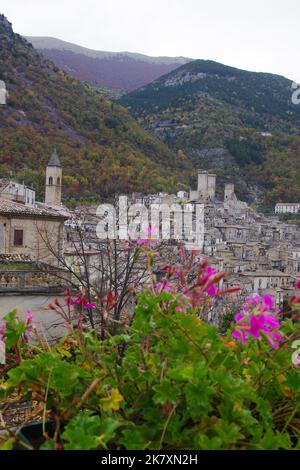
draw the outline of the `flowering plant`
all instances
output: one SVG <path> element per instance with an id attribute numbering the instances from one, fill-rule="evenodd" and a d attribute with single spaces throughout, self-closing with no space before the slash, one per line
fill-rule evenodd
<path id="1" fill-rule="evenodd" d="M 69 327 L 74 324 L 74 321 L 79 328 L 82 328 L 83 323 L 87 316 L 89 318 L 90 311 L 95 308 L 95 304 L 89 301 L 89 300 L 86 296 L 86 292 L 82 291 L 79 293 L 72 293 L 68 288 L 65 292 L 65 296 L 64 303 L 56 299 L 50 304 L 49 303 L 49 308 L 54 311 L 57 315 L 63 319 L 65 326 Z"/>
<path id="2" fill-rule="evenodd" d="M 227 288 L 222 286 L 222 282 L 225 277 L 225 273 L 220 273 L 204 259 L 198 260 L 198 252 L 194 249 L 189 256 L 184 249 L 180 249 L 179 252 L 181 262 L 176 266 L 167 265 L 163 267 L 164 275 L 158 280 L 151 270 L 151 277 L 150 292 L 154 295 L 160 295 L 165 293 L 166 307 L 171 303 L 175 303 L 175 307 L 176 311 L 189 312 L 195 311 L 203 320 L 208 320 L 209 313 L 213 311 L 215 305 L 223 297 L 234 292 L 239 291 L 239 288 Z"/>
<path id="3" fill-rule="evenodd" d="M 239 313 L 235 314 L 236 326 L 232 335 L 234 338 L 239 340 L 245 345 L 248 337 L 252 337 L 258 340 L 266 338 L 273 348 L 278 349 L 279 345 L 283 338 L 280 332 L 280 321 L 278 315 L 280 311 L 275 305 L 274 299 L 268 295 L 262 297 L 257 295 L 247 298 Z"/>
<path id="4" fill-rule="evenodd" d="M 204 322 L 199 312 L 204 304 L 213 308 L 213 302 L 224 293 L 218 281 L 224 277 L 204 262 L 199 262 L 196 274 L 174 266 L 166 266 L 162 279 L 152 278 L 150 284 L 139 295 L 132 325 L 103 341 L 94 330 L 74 329 L 57 344 L 40 346 L 32 357 L 21 360 L 18 366 L 8 372 L 7 379 L 0 388 L 0 409 L 11 394 L 18 394 L 20 401 L 35 400 L 43 411 L 41 439 L 37 448 L 50 450 L 60 449 L 154 449 L 190 450 L 227 449 L 300 449 L 300 370 L 291 359 L 294 345 L 300 333 L 299 321 L 293 317 L 283 319 L 272 298 L 255 296 L 247 299 L 239 311 L 232 327 L 224 336 L 217 327 Z M 53 424 L 53 432 L 45 432 L 46 418 Z M 10 436 L 3 436 L 4 446 L 12 445 Z M 111 297 L 106 299 L 108 308 L 115 300 Z"/>

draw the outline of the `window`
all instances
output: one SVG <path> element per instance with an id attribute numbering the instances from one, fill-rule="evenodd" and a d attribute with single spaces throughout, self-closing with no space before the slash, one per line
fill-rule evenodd
<path id="1" fill-rule="evenodd" d="M 57 180 L 57 184 L 59 187 L 60 183 L 60 177 L 58 177 Z"/>
<path id="2" fill-rule="evenodd" d="M 51 175 L 49 178 L 49 185 L 53 185 L 53 178 Z"/>
<path id="3" fill-rule="evenodd" d="M 14 232 L 14 246 L 23 246 L 23 230 L 15 229 Z"/>

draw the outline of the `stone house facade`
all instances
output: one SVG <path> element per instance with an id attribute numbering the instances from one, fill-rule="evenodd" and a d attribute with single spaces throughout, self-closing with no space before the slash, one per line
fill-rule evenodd
<path id="1" fill-rule="evenodd" d="M 45 198 L 45 203 L 36 202 L 34 197 L 32 196 L 29 201 L 25 198 L 20 198 L 20 191 L 15 191 L 11 188 L 23 187 L 22 195 L 28 195 L 25 190 L 30 191 L 23 185 L 19 185 L 12 182 L 8 185 L 3 181 L 3 191 L 0 190 L 0 254 L 24 255 L 30 257 L 31 260 L 57 266 L 59 265 L 58 258 L 63 259 L 64 228 L 64 224 L 70 215 L 61 204 L 62 172 L 61 164 L 56 149 L 52 155 L 48 163 L 46 171 Z"/>
<path id="2" fill-rule="evenodd" d="M 30 256 L 32 260 L 54 265 L 58 264 L 57 257 L 53 254 L 55 253 L 62 257 L 63 251 L 64 224 L 66 217 L 52 210 L 36 207 L 31 207 L 11 201 L 0 199 L 0 253 L 21 254 Z"/>

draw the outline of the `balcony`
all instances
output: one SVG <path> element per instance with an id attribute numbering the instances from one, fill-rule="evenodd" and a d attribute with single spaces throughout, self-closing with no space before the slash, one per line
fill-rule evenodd
<path id="1" fill-rule="evenodd" d="M 70 273 L 64 269 L 54 268 L 45 264 L 28 262 L 11 263 L 0 263 L 0 294 L 22 294 L 26 293 L 31 294 L 56 294 L 63 293 L 66 287 L 70 287 Z"/>

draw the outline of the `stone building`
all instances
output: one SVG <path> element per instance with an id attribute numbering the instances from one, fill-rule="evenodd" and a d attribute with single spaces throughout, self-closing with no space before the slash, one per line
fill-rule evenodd
<path id="1" fill-rule="evenodd" d="M 65 221 L 69 216 L 66 210 L 61 205 L 61 199 L 62 169 L 56 150 L 52 155 L 47 166 L 46 175 L 46 197 L 45 203 L 39 203 L 35 201 L 35 193 L 31 189 L 12 181 L 4 182 L 0 186 L 0 253 L 5 254 L 29 256 L 32 261 L 36 261 L 54 265 L 58 265 L 56 254 L 61 258 L 63 254 L 64 228 Z M 53 208 L 49 206 L 53 203 Z"/>
<path id="2" fill-rule="evenodd" d="M 56 316 L 48 306 L 57 298 L 61 299 L 65 288 L 70 286 L 71 280 L 70 273 L 65 269 L 64 256 L 64 242 L 65 222 L 71 215 L 61 204 L 61 187 L 62 169 L 56 150 L 51 157 L 46 169 L 46 202 L 35 201 L 35 192 L 24 185 L 11 181 L 0 181 L 0 318 L 12 310 L 17 308 L 21 317 L 29 309 L 33 312 L 35 325 L 49 340 L 59 337 L 66 331 L 59 323 Z"/>
<path id="3" fill-rule="evenodd" d="M 197 191 L 190 191 L 190 203 L 194 205 L 195 214 L 197 205 L 201 204 L 204 209 L 204 243 L 198 246 L 196 237 L 193 244 L 191 241 L 186 242 L 186 248 L 200 249 L 209 260 L 217 259 L 222 260 L 224 269 L 228 274 L 225 281 L 230 287 L 240 285 L 242 292 L 247 294 L 256 293 L 264 294 L 271 293 L 280 302 L 290 295 L 295 289 L 295 280 L 299 278 L 300 266 L 300 233 L 299 226 L 282 222 L 276 216 L 268 217 L 249 207 L 247 203 L 238 200 L 235 194 L 234 185 L 230 183 L 225 185 L 223 201 L 217 200 L 215 194 L 215 175 L 211 175 L 207 172 L 199 170 Z M 297 212 L 298 204 L 277 204 L 277 213 Z"/>
<path id="4" fill-rule="evenodd" d="M 56 257 L 53 255 L 52 250 L 62 256 L 63 250 L 64 227 L 65 217 L 55 211 L 38 207 L 33 207 L 12 201 L 0 199 L 0 253 L 28 255 L 34 261 L 38 261 L 51 264 L 58 264 Z"/>
<path id="5" fill-rule="evenodd" d="M 198 183 L 196 191 L 192 190 L 190 193 L 190 201 L 196 201 L 205 202 L 214 201 L 215 197 L 216 187 L 216 174 L 211 174 L 206 171 L 198 170 Z"/>
<path id="6" fill-rule="evenodd" d="M 9 179 L 0 179 L 0 198 L 22 203 L 28 205 L 35 206 L 35 190 L 26 186 L 23 182 L 23 184 L 18 183 Z"/>
<path id="7" fill-rule="evenodd" d="M 288 213 L 292 214 L 296 214 L 300 213 L 300 203 L 277 203 L 275 207 L 275 213 L 278 214 L 284 214 Z"/>
<path id="8" fill-rule="evenodd" d="M 52 206 L 52 205 L 56 206 L 61 204 L 62 180 L 62 169 L 59 157 L 57 153 L 56 149 L 55 149 L 48 163 L 46 170 L 45 200 L 45 204 Z"/>

